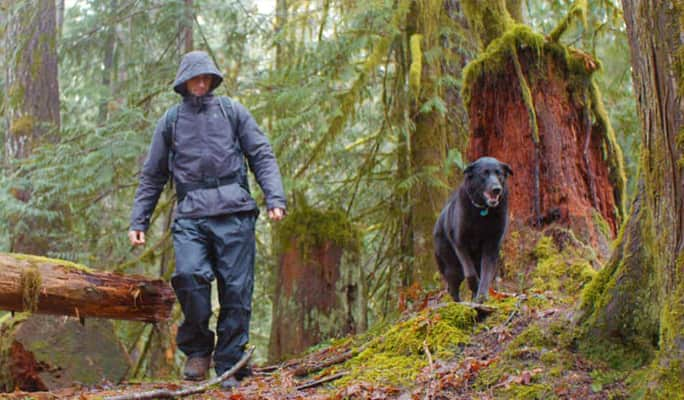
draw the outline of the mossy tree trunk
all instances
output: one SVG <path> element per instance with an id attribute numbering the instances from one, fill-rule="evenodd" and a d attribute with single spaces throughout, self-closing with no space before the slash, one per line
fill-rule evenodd
<path id="1" fill-rule="evenodd" d="M 360 308 L 355 302 L 359 300 L 357 282 L 362 278 L 353 274 L 358 268 L 347 271 L 343 270 L 343 256 L 345 252 L 350 255 L 358 254 L 359 236 L 343 213 L 338 211 L 320 211 L 304 207 L 291 212 L 285 220 L 276 229 L 277 253 L 280 259 L 276 276 L 276 284 L 268 359 L 275 360 L 302 352 L 311 346 L 331 338 L 353 333 L 362 323 L 354 311 Z"/>
<path id="2" fill-rule="evenodd" d="M 438 44 L 437 28 L 439 23 L 439 16 L 444 12 L 444 3 L 439 0 L 427 0 L 425 1 L 413 1 L 406 21 L 406 48 L 410 49 L 410 65 L 407 69 L 411 100 L 409 106 L 410 118 L 415 128 L 410 134 L 409 146 L 410 170 L 413 175 L 419 177 L 411 187 L 410 198 L 410 208 L 413 264 L 411 274 L 411 281 L 425 288 L 434 286 L 435 267 L 432 234 L 435 221 L 448 196 L 447 178 L 443 166 L 448 150 L 447 132 L 444 111 L 436 104 L 443 96 L 443 92 L 439 85 L 439 78 L 442 74 L 439 57 L 428 58 L 425 53 L 433 50 Z"/>
<path id="3" fill-rule="evenodd" d="M 684 87 L 682 36 L 684 32 L 684 5 L 681 1 L 665 2 L 642 0 L 623 0 L 624 15 L 630 42 L 634 87 L 643 129 L 639 184 L 639 194 L 631 207 L 629 219 L 622 232 L 617 250 L 608 264 L 587 290 L 583 305 L 584 343 L 588 348 L 601 349 L 600 355 L 605 355 L 606 343 L 617 346 L 620 352 L 635 355 L 637 361 L 653 360 L 646 369 L 647 379 L 643 379 L 643 398 L 683 398 L 684 388 L 684 264 L 681 259 L 684 236 L 684 194 L 682 190 L 682 136 L 684 109 L 681 94 Z"/>
<path id="4" fill-rule="evenodd" d="M 60 126 L 59 99 L 59 90 L 57 76 L 56 8 L 54 0 L 35 0 L 18 2 L 3 0 L 3 6 L 8 11 L 7 32 L 5 38 L 5 53 L 8 57 L 6 86 L 8 97 L 7 110 L 9 125 L 5 139 L 5 157 L 9 161 L 24 159 L 30 156 L 34 148 L 42 143 L 53 141 Z M 43 255 L 50 249 L 50 242 L 45 227 L 49 225 L 45 218 L 16 215 L 12 222 L 13 229 L 10 240 L 11 251 Z M 32 195 L 28 188 L 31 184 L 27 183 L 12 190 L 16 198 L 27 203 Z"/>
<path id="5" fill-rule="evenodd" d="M 509 180 L 509 206 L 512 225 L 529 225 L 538 227 L 555 222 L 571 228 L 578 236 L 598 249 L 601 255 L 608 256 L 610 241 L 616 233 L 623 213 L 624 179 L 622 155 L 601 102 L 600 95 L 591 75 L 597 68 L 597 62 L 588 55 L 551 40 L 523 25 L 514 23 L 507 11 L 503 0 L 492 0 L 484 2 L 466 2 L 467 17 L 487 48 L 465 69 L 464 88 L 470 120 L 471 137 L 466 155 L 470 161 L 485 155 L 493 156 L 511 165 L 515 175 Z"/>

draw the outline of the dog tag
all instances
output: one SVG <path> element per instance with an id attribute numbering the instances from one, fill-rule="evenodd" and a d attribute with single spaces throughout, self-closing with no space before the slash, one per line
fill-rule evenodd
<path id="1" fill-rule="evenodd" d="M 488 214 L 488 208 L 485 208 L 481 210 L 480 213 L 481 216 L 487 216 Z"/>

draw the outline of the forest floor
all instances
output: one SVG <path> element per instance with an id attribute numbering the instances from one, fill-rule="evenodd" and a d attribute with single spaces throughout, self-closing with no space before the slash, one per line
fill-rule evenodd
<path id="1" fill-rule="evenodd" d="M 577 307 L 582 287 L 588 283 L 595 272 L 586 256 L 553 241 L 538 238 L 533 247 L 517 252 L 517 269 L 512 270 L 509 256 L 503 279 L 497 282 L 498 293 L 493 291 L 483 307 L 453 302 L 444 291 L 428 293 L 403 293 L 400 307 L 404 310 L 391 321 L 378 324 L 366 334 L 341 339 L 319 346 L 303 356 L 270 366 L 254 366 L 254 375 L 244 380 L 238 389 L 223 391 L 215 386 L 200 394 L 184 397 L 191 399 L 417 399 L 627 399 L 630 394 L 625 382 L 630 372 L 611 369 L 608 365 L 578 350 L 575 340 Z M 51 392 L 16 392 L 5 396 L 11 399 L 98 399 L 159 389 L 177 390 L 196 385 L 192 382 L 177 381 L 68 388 Z M 515 275 L 519 279 L 505 279 Z"/>

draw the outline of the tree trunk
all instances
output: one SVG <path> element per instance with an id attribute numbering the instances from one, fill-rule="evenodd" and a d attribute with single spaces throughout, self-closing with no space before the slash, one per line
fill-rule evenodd
<path id="1" fill-rule="evenodd" d="M 13 311 L 31 311 L 39 313 L 75 316 L 80 317 L 96 317 L 153 322 L 168 319 L 175 300 L 174 292 L 166 282 L 159 280 L 152 280 L 139 276 L 123 276 L 110 273 L 85 271 L 82 267 L 63 261 L 23 255 L 0 253 L 0 308 Z"/>
<path id="2" fill-rule="evenodd" d="M 684 112 L 681 94 L 684 87 L 682 47 L 684 7 L 681 2 L 663 2 L 644 0 L 623 0 L 624 15 L 630 42 L 634 88 L 643 129 L 639 184 L 639 194 L 632 206 L 629 219 L 620 238 L 618 247 L 612 258 L 587 291 L 583 302 L 584 344 L 604 357 L 628 354 L 640 361 L 652 360 L 643 383 L 643 398 L 680 398 L 684 392 L 684 279 L 684 264 L 681 260 L 684 235 L 684 197 L 682 191 L 682 133 Z M 613 353 L 606 350 L 615 348 L 620 350 Z"/>
<path id="3" fill-rule="evenodd" d="M 194 50 L 193 29 L 194 23 L 193 4 L 193 0 L 184 0 L 184 18 L 182 28 L 182 33 L 184 53 L 187 53 Z"/>
<path id="4" fill-rule="evenodd" d="M 410 50 L 409 84 L 411 97 L 410 108 L 410 117 L 416 129 L 410 134 L 410 170 L 413 175 L 421 177 L 410 187 L 411 207 L 410 211 L 413 245 L 412 281 L 424 288 L 435 287 L 435 274 L 434 251 L 432 233 L 435 221 L 448 196 L 447 178 L 443 166 L 447 153 L 448 143 L 444 115 L 435 104 L 426 104 L 444 96 L 438 82 L 441 72 L 440 60 L 429 61 L 422 54 L 438 46 L 438 35 L 430 24 L 436 24 L 433 15 L 439 16 L 443 11 L 443 5 L 439 2 L 419 2 L 413 1 L 407 17 L 406 30 L 407 46 Z"/>
<path id="5" fill-rule="evenodd" d="M 110 102 L 113 96 L 112 77 L 116 72 L 114 68 L 114 54 L 116 43 L 116 24 L 112 23 L 107 29 L 108 30 L 103 50 L 102 88 L 102 93 L 105 94 L 104 98 L 100 101 L 98 119 L 99 125 L 104 125 L 107 119 L 108 111 Z M 118 0 L 110 0 L 109 5 L 109 12 L 113 15 L 117 12 L 118 6 Z"/>
<path id="6" fill-rule="evenodd" d="M 26 159 L 41 142 L 53 141 L 60 126 L 59 101 L 59 90 L 57 76 L 57 58 L 56 13 L 55 0 L 35 0 L 16 3 L 5 0 L 4 4 L 9 13 L 6 41 L 6 54 L 11 55 L 7 68 L 7 88 L 8 100 L 7 105 L 9 128 L 5 138 L 6 160 Z M 11 233 L 11 251 L 35 254 L 46 254 L 50 247 L 49 237 L 45 230 L 47 226 L 58 226 L 38 217 L 16 216 L 12 224 L 15 229 Z M 28 188 L 14 188 L 13 192 L 20 201 L 26 202 L 32 197 Z"/>
<path id="7" fill-rule="evenodd" d="M 610 242 L 616 233 L 622 217 L 625 181 L 621 154 L 592 76 L 598 65 L 590 56 L 549 40 L 525 27 L 502 24 L 510 27 L 494 42 L 491 30 L 482 34 L 490 43 L 486 50 L 467 67 L 464 81 L 472 134 L 466 155 L 471 160 L 487 155 L 495 157 L 511 165 L 515 175 L 509 180 L 509 207 L 512 226 L 528 225 L 537 227 L 554 222 L 567 226 L 606 258 L 610 250 Z M 475 26 L 492 19 L 492 14 L 471 15 L 469 19 Z M 505 12 L 500 18 L 504 21 L 511 21 Z"/>
<path id="8" fill-rule="evenodd" d="M 305 207 L 290 213 L 277 229 L 278 252 L 280 257 L 278 272 L 269 350 L 269 360 L 278 360 L 286 356 L 299 353 L 311 346 L 330 338 L 348 334 L 354 330 L 357 321 L 350 320 L 350 310 L 357 308 L 359 304 L 352 304 L 350 282 L 344 282 L 344 274 L 342 270 L 342 253 L 358 254 L 358 236 L 342 212 L 321 212 Z"/>
<path id="9" fill-rule="evenodd" d="M 26 391 L 45 391 L 73 386 L 76 381 L 82 385 L 93 385 L 105 382 L 119 383 L 124 378 L 130 367 L 130 361 L 124 348 L 115 335 L 112 322 L 107 320 L 90 319 L 83 324 L 72 318 L 52 318 L 47 316 L 22 314 L 15 317 L 6 317 L 0 327 L 0 368 L 0 391 L 11 392 L 16 388 Z"/>

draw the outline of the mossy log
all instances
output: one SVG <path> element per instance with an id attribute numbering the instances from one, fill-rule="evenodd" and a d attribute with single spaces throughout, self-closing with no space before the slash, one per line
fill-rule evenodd
<path id="1" fill-rule="evenodd" d="M 169 319 L 175 299 L 172 288 L 162 280 L 131 275 L 127 276 L 91 270 L 79 265 L 60 260 L 17 254 L 0 253 L 0 309 L 11 311 L 30 311 L 38 313 L 74 316 L 81 318 L 93 317 L 154 322 Z"/>

